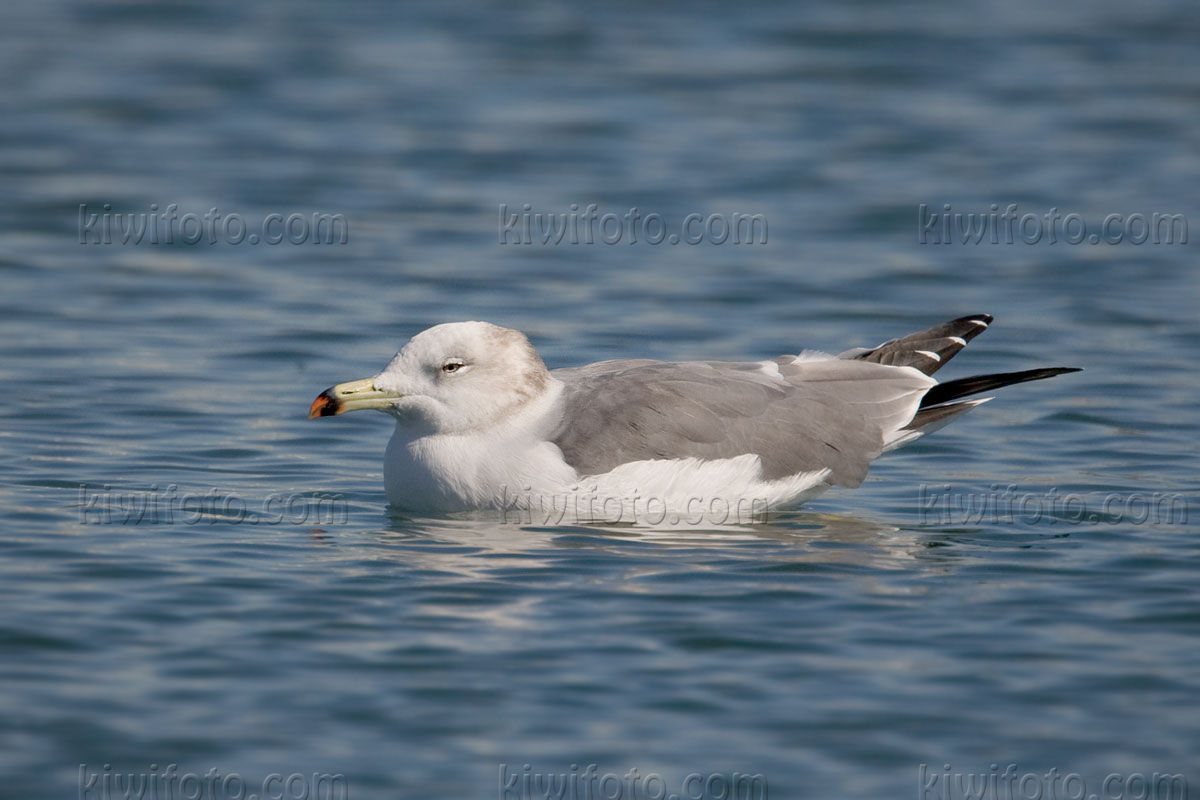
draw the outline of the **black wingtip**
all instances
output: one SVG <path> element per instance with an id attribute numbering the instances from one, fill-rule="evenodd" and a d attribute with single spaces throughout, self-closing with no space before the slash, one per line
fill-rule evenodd
<path id="1" fill-rule="evenodd" d="M 1038 375 L 1023 380 L 1036 380 L 1057 375 L 1070 373 L 1081 372 L 1084 368 L 1068 367 L 1055 367 L 1051 368 L 1042 368 L 1029 371 Z"/>
<path id="2" fill-rule="evenodd" d="M 892 366 L 907 366 L 915 368 L 928 375 L 934 374 L 976 337 L 988 329 L 993 320 L 992 314 L 978 313 L 959 317 L 923 330 L 885 342 L 873 348 L 847 351 L 842 357 L 859 359 Z"/>
<path id="3" fill-rule="evenodd" d="M 922 399 L 920 407 L 926 408 L 964 397 L 1014 384 L 1044 379 L 1062 374 L 1082 371 L 1082 368 L 1066 367 L 1053 367 L 1006 373 L 1002 373 L 974 376 L 939 384 L 931 388 Z"/>

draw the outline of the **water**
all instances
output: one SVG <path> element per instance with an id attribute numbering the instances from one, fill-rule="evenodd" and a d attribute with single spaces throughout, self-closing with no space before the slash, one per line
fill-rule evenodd
<path id="1" fill-rule="evenodd" d="M 1133 774 L 1179 773 L 1200 784 L 1194 714 L 1200 686 L 1196 456 L 1200 282 L 1191 244 L 919 244 L 918 208 L 1077 213 L 1095 230 L 1107 214 L 1183 213 L 1195 226 L 1200 67 L 1189 5 L 879 4 L 559 8 L 537 3 L 482 9 L 464 4 L 172 4 L 46 2 L 2 12 L 0 278 L 4 533 L 0 540 L 0 768 L 3 797 L 102 797 L 106 772 L 239 775 L 259 797 L 268 775 L 342 774 L 353 798 L 517 797 L 512 775 L 653 772 L 683 798 L 687 775 L 760 774 L 774 797 L 961 796 L 940 773 L 1078 773 L 1089 795 L 1142 796 Z M 526 330 L 552 367 L 618 356 L 744 358 L 873 343 L 960 314 L 985 311 L 998 321 L 945 371 L 952 376 L 1063 363 L 1087 371 L 1008 391 L 941 434 L 878 462 L 866 484 L 748 530 L 662 532 L 403 516 L 386 509 L 380 469 L 388 422 L 373 414 L 309 422 L 307 404 L 326 385 L 375 373 L 406 338 L 436 321 L 481 318 Z M 679 222 L 687 213 L 763 214 L 770 226 L 766 245 L 500 245 L 497 208 L 639 210 Z M 256 223 L 268 214 L 343 214 L 348 244 L 80 245 L 79 204 L 93 212 L 233 211 Z M 121 523 L 127 499 L 155 503 L 139 523 Z M 320 497 L 340 499 L 334 518 L 321 517 Z M 305 777 L 289 796 L 318 796 Z M 977 515 L 958 502 L 990 501 Z"/>

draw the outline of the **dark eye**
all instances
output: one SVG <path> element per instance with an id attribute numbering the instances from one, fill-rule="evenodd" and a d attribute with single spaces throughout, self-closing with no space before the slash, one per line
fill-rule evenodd
<path id="1" fill-rule="evenodd" d="M 441 368 L 444 373 L 452 373 L 457 371 L 464 366 L 463 362 L 460 360 L 449 360 L 443 364 Z"/>

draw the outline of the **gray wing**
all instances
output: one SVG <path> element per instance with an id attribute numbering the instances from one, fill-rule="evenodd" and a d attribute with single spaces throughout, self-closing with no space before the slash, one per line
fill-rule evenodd
<path id="1" fill-rule="evenodd" d="M 582 475 L 604 474 L 622 463 L 639 460 L 695 457 L 708 460 L 752 454 L 760 456 L 764 480 L 829 468 L 829 482 L 856 487 L 865 477 L 869 462 L 883 450 L 888 436 L 911 422 L 923 394 L 936 382 L 917 371 L 860 360 L 826 358 L 811 361 L 783 355 L 773 361 L 745 363 L 703 362 L 610 361 L 551 372 L 565 385 L 561 422 L 552 436 L 567 462 Z"/>

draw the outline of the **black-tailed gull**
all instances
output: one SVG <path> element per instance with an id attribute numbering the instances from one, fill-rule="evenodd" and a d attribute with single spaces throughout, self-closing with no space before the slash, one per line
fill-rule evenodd
<path id="1" fill-rule="evenodd" d="M 939 383 L 930 376 L 992 322 L 988 314 L 966 316 L 874 347 L 853 349 L 836 356 L 810 351 L 754 362 L 615 360 L 549 371 L 523 333 L 478 321 L 440 324 L 413 337 L 378 376 L 327 388 L 310 406 L 310 418 L 363 409 L 381 410 L 396 418 L 396 427 L 385 455 L 384 476 L 389 502 L 408 510 L 442 512 L 494 507 L 507 512 L 564 508 L 567 521 L 722 521 L 715 516 L 791 508 L 833 485 L 858 487 L 876 456 L 934 430 L 990 398 L 963 399 L 991 389 L 1078 370 L 1059 367 L 970 377 Z"/>

